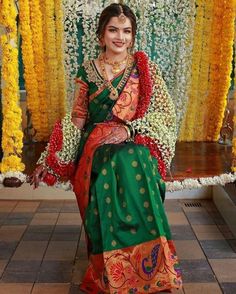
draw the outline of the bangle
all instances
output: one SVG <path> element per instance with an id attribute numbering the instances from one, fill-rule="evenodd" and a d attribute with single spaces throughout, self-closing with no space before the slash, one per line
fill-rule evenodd
<path id="1" fill-rule="evenodd" d="M 131 137 L 131 133 L 130 128 L 126 125 L 124 125 L 124 127 L 126 130 L 128 136 L 127 139 L 128 141 Z"/>

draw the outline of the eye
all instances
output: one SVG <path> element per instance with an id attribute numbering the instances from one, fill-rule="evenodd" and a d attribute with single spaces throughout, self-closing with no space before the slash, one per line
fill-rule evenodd
<path id="1" fill-rule="evenodd" d="M 132 31 L 128 30 L 123 31 L 127 34 L 131 34 L 131 32 Z"/>
<path id="2" fill-rule="evenodd" d="M 108 32 L 115 32 L 117 30 L 113 28 L 112 28 L 108 30 L 110 31 Z"/>

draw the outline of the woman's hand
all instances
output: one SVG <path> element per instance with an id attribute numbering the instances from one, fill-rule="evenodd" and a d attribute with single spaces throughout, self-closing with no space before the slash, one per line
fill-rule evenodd
<path id="1" fill-rule="evenodd" d="M 110 123 L 104 125 L 109 126 L 110 132 L 101 138 L 101 143 L 106 144 L 118 144 L 123 142 L 128 139 L 128 133 L 126 128 L 124 124 L 110 122 Z M 97 126 L 101 125 L 101 126 L 105 124 L 103 123 L 98 123 Z"/>
<path id="2" fill-rule="evenodd" d="M 47 168 L 42 164 L 37 167 L 36 168 L 33 173 L 30 177 L 29 180 L 31 186 L 32 184 L 35 190 L 38 186 L 39 186 L 40 180 L 41 182 L 47 173 Z"/>

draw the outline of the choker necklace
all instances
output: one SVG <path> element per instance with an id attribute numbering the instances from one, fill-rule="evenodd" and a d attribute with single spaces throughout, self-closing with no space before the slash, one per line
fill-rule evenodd
<path id="1" fill-rule="evenodd" d="M 110 95 L 109 96 L 111 100 L 117 100 L 119 96 L 119 90 L 121 90 L 127 81 L 133 66 L 133 59 L 132 55 L 129 54 L 126 58 L 126 65 L 124 73 L 120 81 L 117 86 L 118 87 L 114 87 L 112 83 L 108 78 L 105 68 L 105 63 L 104 56 L 102 55 L 99 56 L 99 60 L 102 76 L 104 78 L 106 85 L 110 91 Z"/>
<path id="2" fill-rule="evenodd" d="M 127 64 L 128 55 L 125 57 L 126 58 L 120 61 L 112 61 L 107 58 L 104 58 L 104 62 L 107 64 L 112 66 L 112 69 L 111 70 L 113 74 L 116 74 L 120 72 L 121 70 L 121 65 L 125 64 L 126 62 Z"/>

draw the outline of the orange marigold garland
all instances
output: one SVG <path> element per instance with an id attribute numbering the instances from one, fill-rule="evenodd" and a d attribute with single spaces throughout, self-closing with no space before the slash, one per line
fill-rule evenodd
<path id="1" fill-rule="evenodd" d="M 211 49 L 211 58 L 210 81 L 210 86 L 207 104 L 208 111 L 206 125 L 207 123 L 207 135 L 206 139 L 209 141 L 217 141 L 223 121 L 228 91 L 230 83 L 230 79 L 232 55 L 233 46 L 234 30 L 235 6 L 235 0 L 221 1 L 214 0 L 214 16 L 212 25 L 214 32 L 211 40 L 212 44 Z"/>

